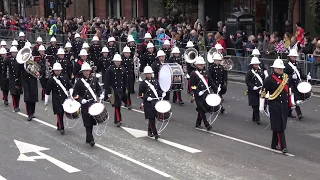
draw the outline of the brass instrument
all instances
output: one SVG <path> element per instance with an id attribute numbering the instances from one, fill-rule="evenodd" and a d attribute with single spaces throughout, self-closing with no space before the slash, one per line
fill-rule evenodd
<path id="1" fill-rule="evenodd" d="M 135 81 L 138 82 L 139 80 L 139 74 L 140 62 L 140 58 L 139 60 L 137 53 L 138 55 L 137 51 L 137 47 L 136 50 L 136 51 L 133 58 L 134 67 Z"/>
<path id="2" fill-rule="evenodd" d="M 185 50 L 184 54 L 184 58 L 187 63 L 193 64 L 195 63 L 198 56 L 199 55 L 197 50 L 194 48 L 189 48 Z"/>
<path id="3" fill-rule="evenodd" d="M 32 52 L 30 48 L 28 47 L 23 47 L 18 53 L 16 59 L 19 64 L 24 64 L 24 67 L 25 71 L 33 76 L 38 79 L 42 77 L 40 76 L 37 75 L 39 72 L 41 68 L 41 66 L 34 61 L 34 57 L 32 56 Z"/>
<path id="4" fill-rule="evenodd" d="M 208 51 L 207 56 L 207 61 L 210 63 L 214 63 L 213 56 L 216 52 L 217 54 L 217 49 L 214 47 L 213 47 Z"/>
<path id="5" fill-rule="evenodd" d="M 49 62 L 47 58 L 46 60 L 45 65 L 46 68 L 45 73 L 45 78 L 48 79 L 51 77 L 52 67 Z"/>
<path id="6" fill-rule="evenodd" d="M 223 59 L 220 64 L 224 67 L 225 70 L 230 70 L 234 67 L 234 63 L 231 58 L 231 56 L 224 56 Z"/>

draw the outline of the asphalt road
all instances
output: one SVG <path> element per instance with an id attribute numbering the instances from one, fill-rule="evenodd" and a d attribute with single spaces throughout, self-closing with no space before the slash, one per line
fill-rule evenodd
<path id="1" fill-rule="evenodd" d="M 45 111 L 42 102 L 37 103 L 36 112 L 36 120 L 28 122 L 24 116 L 25 111 L 23 102 L 21 105 L 21 114 L 13 113 L 11 99 L 9 107 L 0 106 L 0 163 L 0 177 L 10 180 L 62 179 L 144 179 L 176 179 L 187 180 L 237 179 L 251 180 L 262 179 L 303 179 L 318 180 L 320 176 L 320 141 L 320 122 L 319 118 L 320 102 L 318 97 L 313 98 L 303 105 L 302 110 L 305 118 L 302 122 L 295 119 L 289 119 L 286 134 L 288 150 L 291 156 L 285 156 L 278 152 L 274 152 L 269 149 L 271 142 L 271 128 L 262 131 L 269 123 L 268 118 L 262 114 L 262 125 L 258 126 L 251 121 L 251 109 L 248 105 L 247 98 L 244 94 L 245 86 L 240 84 L 229 83 L 228 92 L 224 97 L 224 103 L 227 113 L 219 116 L 213 125 L 214 129 L 210 133 L 195 129 L 196 115 L 195 104 L 189 104 L 190 97 L 183 92 L 184 107 L 173 103 L 173 116 L 168 126 L 161 134 L 161 142 L 147 137 L 136 138 L 122 128 L 118 128 L 112 123 L 114 111 L 108 103 L 107 106 L 111 115 L 106 133 L 101 136 L 95 136 L 96 146 L 92 148 L 85 142 L 85 131 L 81 121 L 73 129 L 66 129 L 66 134 L 63 136 L 55 130 L 56 118 L 51 111 Z M 37 159 L 33 162 L 16 161 L 21 154 L 14 140 L 51 149 L 40 151 L 81 171 L 68 174 L 64 167 L 60 167 L 45 159 Z M 135 110 L 122 109 L 123 127 L 147 131 L 147 122 L 139 109 L 141 100 L 132 95 L 133 106 Z M 179 144 L 174 146 L 163 143 L 164 139 Z M 25 153 L 26 156 L 37 156 L 37 153 Z M 190 152 L 187 147 L 193 148 Z M 199 151 L 191 153 L 194 149 Z"/>

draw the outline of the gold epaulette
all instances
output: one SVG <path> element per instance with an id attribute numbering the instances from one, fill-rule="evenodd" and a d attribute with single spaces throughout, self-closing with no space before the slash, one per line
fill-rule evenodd
<path id="1" fill-rule="evenodd" d="M 283 76 L 283 80 L 281 84 L 279 86 L 275 91 L 274 93 L 270 95 L 271 96 L 267 99 L 272 100 L 273 100 L 277 98 L 281 93 L 288 81 L 288 75 L 284 73 Z"/>

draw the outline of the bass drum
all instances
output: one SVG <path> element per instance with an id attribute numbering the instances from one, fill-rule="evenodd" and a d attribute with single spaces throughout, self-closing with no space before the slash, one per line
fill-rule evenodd
<path id="1" fill-rule="evenodd" d="M 182 67 L 177 63 L 166 63 L 162 65 L 159 72 L 159 79 L 158 79 L 160 87 L 161 87 L 162 91 L 166 92 L 170 90 L 175 91 L 181 90 L 183 89 L 184 79 L 184 73 Z"/>
<path id="2" fill-rule="evenodd" d="M 102 123 L 108 119 L 109 119 L 109 114 L 107 108 L 101 103 L 96 103 L 92 104 L 89 108 L 88 112 L 97 122 L 98 123 Z"/>
<path id="3" fill-rule="evenodd" d="M 65 112 L 66 117 L 70 119 L 78 119 L 80 117 L 81 111 L 80 112 L 81 104 L 79 102 L 71 98 L 67 98 L 69 99 L 66 99 L 62 105 Z"/>

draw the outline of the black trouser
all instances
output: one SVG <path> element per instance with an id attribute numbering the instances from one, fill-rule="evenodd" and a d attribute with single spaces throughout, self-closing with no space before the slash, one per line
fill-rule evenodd
<path id="1" fill-rule="evenodd" d="M 205 126 L 205 127 L 209 127 L 210 125 L 207 120 L 207 118 L 205 114 L 205 111 L 200 108 L 197 108 L 198 114 L 197 119 L 196 126 L 200 126 L 201 124 L 201 120 L 203 120 L 203 122 Z"/>
<path id="2" fill-rule="evenodd" d="M 20 102 L 20 95 L 12 95 L 13 107 L 15 108 L 19 108 Z"/>
<path id="3" fill-rule="evenodd" d="M 259 106 L 252 106 L 253 112 L 252 117 L 252 121 L 260 121 L 260 117 Z"/>
<path id="4" fill-rule="evenodd" d="M 121 108 L 119 107 L 115 107 L 114 124 L 115 123 L 117 123 L 122 121 L 121 114 L 121 110 L 120 112 Z"/>
<path id="5" fill-rule="evenodd" d="M 127 105 L 125 106 L 131 106 L 131 98 L 130 93 L 127 93 L 125 97 L 125 102 L 123 102 Z"/>
<path id="6" fill-rule="evenodd" d="M 156 127 L 155 120 L 156 122 L 155 118 L 150 118 L 148 122 L 148 132 L 152 133 L 154 135 L 158 135 L 158 133 Z"/>
<path id="7" fill-rule="evenodd" d="M 271 146 L 272 148 L 276 148 L 279 144 L 280 150 L 284 150 L 282 149 L 287 148 L 286 143 L 285 137 L 285 133 L 283 132 L 279 132 L 273 131 L 272 142 Z"/>
<path id="8" fill-rule="evenodd" d="M 182 102 L 182 100 L 181 91 L 173 91 L 173 102 L 179 101 L 177 102 Z"/>
<path id="9" fill-rule="evenodd" d="M 57 126 L 60 130 L 64 130 L 64 119 L 63 118 L 64 114 L 59 114 L 55 115 L 57 116 Z"/>
<path id="10" fill-rule="evenodd" d="M 298 116 L 302 116 L 302 110 L 301 112 L 300 106 L 296 105 L 295 110 Z M 292 115 L 292 110 L 290 107 L 288 111 L 290 112 L 288 112 L 288 116 Z"/>
<path id="11" fill-rule="evenodd" d="M 45 88 L 42 88 L 41 94 L 41 98 L 44 99 L 45 97 Z"/>
<path id="12" fill-rule="evenodd" d="M 8 95 L 9 91 L 7 90 L 3 91 L 2 92 L 4 102 L 7 102 L 8 100 Z"/>
<path id="13" fill-rule="evenodd" d="M 36 112 L 35 111 L 36 102 L 25 102 L 26 106 L 26 109 L 27 115 L 32 115 Z"/>
<path id="14" fill-rule="evenodd" d="M 94 141 L 93 134 L 92 135 L 93 130 L 93 126 L 88 126 L 84 127 L 86 128 L 86 142 L 89 143 L 89 142 Z"/>

